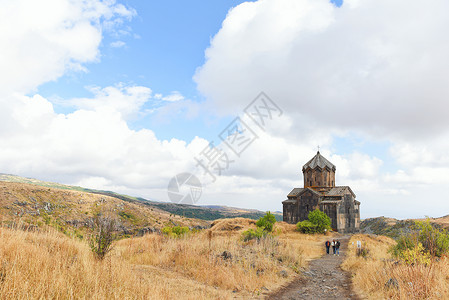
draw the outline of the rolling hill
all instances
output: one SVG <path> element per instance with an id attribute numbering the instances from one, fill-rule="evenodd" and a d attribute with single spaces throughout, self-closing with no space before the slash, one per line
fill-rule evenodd
<path id="1" fill-rule="evenodd" d="M 253 219 L 257 219 L 265 214 L 261 211 L 217 206 L 211 207 L 159 202 L 119 194 L 114 192 L 89 189 L 6 174 L 0 174 L 0 215 L 4 224 L 19 220 L 28 226 L 39 226 L 45 224 L 57 227 L 60 231 L 82 235 L 83 229 L 89 226 L 88 222 L 99 213 L 112 215 L 119 222 L 121 232 L 125 235 L 133 235 L 148 231 L 156 231 L 166 226 L 178 225 L 201 228 L 209 226 L 210 222 L 217 219 L 241 217 Z M 275 213 L 278 219 L 282 219 L 281 214 Z"/>
<path id="2" fill-rule="evenodd" d="M 400 220 L 393 218 L 388 218 L 383 216 L 381 217 L 371 218 L 365 219 L 361 221 L 361 232 L 366 234 L 370 234 L 383 235 L 396 239 L 404 233 L 409 233 L 413 230 L 413 226 L 416 221 L 425 219 L 410 219 Z M 449 215 L 437 218 L 430 218 L 430 221 L 435 227 L 449 229 Z"/>

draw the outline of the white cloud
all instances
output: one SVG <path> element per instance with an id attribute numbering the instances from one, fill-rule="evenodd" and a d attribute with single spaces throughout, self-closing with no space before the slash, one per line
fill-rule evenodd
<path id="1" fill-rule="evenodd" d="M 164 97 L 162 97 L 162 100 L 170 102 L 174 102 L 183 100 L 185 99 L 183 95 L 179 92 L 178 91 L 174 91 L 170 94 Z"/>
<path id="2" fill-rule="evenodd" d="M 89 1 L 47 0 L 40 1 L 26 0 L 2 1 L 0 12 L 0 42 L 0 69 L 4 70 L 0 75 L 1 88 L 0 93 L 5 94 L 13 92 L 27 93 L 42 83 L 56 79 L 69 70 L 83 70 L 82 63 L 91 62 L 98 60 L 98 50 L 102 37 L 102 30 L 104 23 L 109 21 L 114 22 L 133 15 L 132 11 L 113 1 L 101 1 L 97 0 Z"/>
<path id="3" fill-rule="evenodd" d="M 266 92 L 283 109 L 291 124 L 290 129 L 280 132 L 268 129 L 270 136 L 266 152 L 260 150 L 251 157 L 259 158 L 270 152 L 270 158 L 263 161 L 267 166 L 261 174 L 272 172 L 276 176 L 283 172 L 291 176 L 282 163 L 290 160 L 287 149 L 296 149 L 302 146 L 314 147 L 318 144 L 333 149 L 332 137 L 356 133 L 368 141 L 387 141 L 391 146 L 390 157 L 377 157 L 359 152 L 328 156 L 337 166 L 338 184 L 352 185 L 370 216 L 383 210 L 399 216 L 415 216 L 425 214 L 438 215 L 449 208 L 448 201 L 437 192 L 449 186 L 446 178 L 449 171 L 449 119 L 446 114 L 449 109 L 449 62 L 447 55 L 449 40 L 446 36 L 449 21 L 444 12 L 449 9 L 449 2 L 441 0 L 425 3 L 402 0 L 393 2 L 385 0 L 345 1 L 339 9 L 327 0 L 261 0 L 254 2 L 241 4 L 230 11 L 220 30 L 213 38 L 205 54 L 207 60 L 194 76 L 199 89 L 219 112 L 237 114 L 261 91 Z M 309 157 L 299 151 L 290 154 L 300 158 L 304 164 Z M 269 159 L 278 163 L 281 168 L 273 168 Z M 401 168 L 396 174 L 384 169 Z M 385 165 L 384 160 L 391 161 L 396 165 Z M 254 170 L 254 164 L 245 170 Z M 312 136 L 317 142 L 311 144 Z"/>
<path id="4" fill-rule="evenodd" d="M 356 6 L 344 5 L 339 9 L 326 0 L 277 1 L 262 0 L 254 3 L 244 3 L 230 11 L 219 33 L 212 39 L 210 48 L 206 52 L 206 62 L 196 74 L 199 89 L 223 110 L 234 110 L 243 105 L 261 90 L 276 98 L 280 105 L 293 114 L 304 114 L 309 118 L 319 114 L 321 125 L 350 129 L 362 130 L 374 135 L 385 134 L 393 136 L 404 135 L 413 136 L 438 134 L 449 125 L 445 113 L 449 108 L 447 84 L 449 76 L 449 61 L 445 58 L 449 43 L 444 30 L 449 21 L 442 12 L 447 10 L 449 5 L 446 1 L 434 1 L 425 5 L 402 0 L 393 4 L 389 1 L 363 1 Z"/>
<path id="5" fill-rule="evenodd" d="M 98 60 L 103 30 L 113 31 L 125 21 L 135 15 L 135 11 L 113 1 L 68 1 L 64 0 L 28 1 L 2 1 L 0 10 L 0 67 L 4 72 L 0 76 L 0 171 L 66 183 L 121 191 L 153 198 L 166 199 L 166 185 L 171 176 L 190 168 L 194 163 L 190 148 L 205 141 L 198 138 L 189 143 L 178 140 L 158 140 L 153 131 L 147 129 L 133 130 L 128 125 L 129 119 L 142 112 L 143 106 L 151 100 L 152 90 L 146 87 L 120 84 L 106 87 L 90 87 L 93 98 L 79 98 L 66 100 L 64 104 L 76 107 L 72 113 L 64 114 L 56 113 L 51 102 L 38 94 L 27 96 L 39 85 L 56 78 L 71 70 L 85 70 L 85 63 Z M 127 33 L 117 31 L 117 36 Z"/>
<path id="6" fill-rule="evenodd" d="M 12 115 L 7 124 L 11 130 L 0 132 L 0 164 L 4 172 L 42 178 L 43 175 L 54 180 L 74 184 L 87 184 L 91 187 L 121 186 L 129 190 L 149 188 L 156 189 L 166 186 L 170 178 L 178 173 L 192 168 L 194 163 L 193 156 L 190 149 L 198 143 L 203 144 L 205 140 L 195 139 L 190 144 L 174 139 L 167 141 L 158 140 L 151 130 L 144 129 L 136 131 L 129 128 L 123 114 L 116 109 L 104 109 L 100 106 L 93 109 L 81 108 L 72 113 L 65 115 L 55 113 L 50 101 L 38 95 L 31 97 L 22 96 L 14 100 L 13 106 L 7 101 L 0 101 L 0 109 L 8 108 Z M 100 101 L 119 102 L 123 99 L 137 98 L 131 102 L 139 102 L 140 93 L 129 93 L 130 90 L 146 89 L 141 87 L 133 87 L 118 89 L 112 87 L 102 89 L 115 91 L 104 96 Z"/>
<path id="7" fill-rule="evenodd" d="M 145 103 L 150 99 L 152 92 L 150 88 L 139 86 L 125 86 L 122 84 L 115 85 L 117 86 L 104 88 L 96 87 L 91 87 L 90 90 L 95 96 L 93 99 L 89 98 L 70 99 L 67 103 L 75 106 L 79 109 L 98 111 L 111 111 L 116 112 L 122 115 L 125 120 L 137 114 Z"/>
<path id="8" fill-rule="evenodd" d="M 111 47 L 116 48 L 120 48 L 125 46 L 126 44 L 125 42 L 118 40 L 120 41 L 115 41 L 111 43 L 110 44 Z"/>

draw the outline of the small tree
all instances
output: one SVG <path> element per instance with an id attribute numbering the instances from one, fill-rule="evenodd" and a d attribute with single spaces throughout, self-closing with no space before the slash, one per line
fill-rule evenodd
<path id="1" fill-rule="evenodd" d="M 331 221 L 329 217 L 323 212 L 317 209 L 313 211 L 309 212 L 308 217 L 309 221 L 314 224 L 318 226 L 317 227 L 318 232 L 323 233 L 326 231 L 324 230 L 330 230 L 331 228 Z"/>
<path id="2" fill-rule="evenodd" d="M 268 236 L 270 232 L 272 232 L 274 224 L 276 221 L 275 216 L 270 212 L 268 212 L 256 222 L 257 230 L 249 229 L 243 232 L 242 237 L 243 241 L 248 241 L 253 239 L 257 239 L 257 241 L 259 241 L 263 238 L 267 237 Z"/>
<path id="3" fill-rule="evenodd" d="M 310 220 L 305 220 L 297 223 L 297 230 L 303 233 L 324 233 L 326 229 L 327 230 L 331 230 L 331 225 L 330 227 L 331 222 L 330 218 L 323 212 L 317 209 L 316 210 L 309 212 L 308 219 Z"/>
<path id="4" fill-rule="evenodd" d="M 91 236 L 89 240 L 89 245 L 96 258 L 100 260 L 103 260 L 107 254 L 113 249 L 112 244 L 115 239 L 114 231 L 116 226 L 115 220 L 109 217 L 108 217 L 98 215 L 93 218 L 93 230 L 94 232 Z"/>
<path id="5" fill-rule="evenodd" d="M 274 223 L 276 222 L 276 218 L 275 217 L 270 211 L 266 212 L 265 216 L 260 218 L 256 223 L 256 226 L 268 232 L 272 232 Z"/>

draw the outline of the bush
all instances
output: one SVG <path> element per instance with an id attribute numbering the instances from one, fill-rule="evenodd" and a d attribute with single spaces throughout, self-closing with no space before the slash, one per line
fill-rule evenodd
<path id="1" fill-rule="evenodd" d="M 109 217 L 104 217 L 97 215 L 93 220 L 93 224 L 94 232 L 91 236 L 89 240 L 89 245 L 96 258 L 100 260 L 103 260 L 107 253 L 108 253 L 113 249 L 112 244 L 115 239 L 115 235 L 113 233 L 115 229 L 115 220 Z"/>
<path id="2" fill-rule="evenodd" d="M 276 223 L 276 219 L 275 216 L 268 211 L 265 216 L 260 218 L 256 223 L 256 226 L 268 232 L 272 232 L 274 223 Z"/>
<path id="3" fill-rule="evenodd" d="M 257 229 L 256 230 L 252 229 L 249 229 L 243 232 L 242 237 L 243 241 L 248 241 L 253 239 L 257 239 L 259 242 L 261 238 L 264 238 L 268 236 L 270 232 L 272 232 L 274 224 L 276 221 L 275 216 L 270 212 L 268 212 L 256 222 Z"/>
<path id="4" fill-rule="evenodd" d="M 184 226 L 179 226 L 169 227 L 167 226 L 162 229 L 162 233 L 170 237 L 176 238 L 181 237 L 189 233 L 190 231 L 188 227 Z"/>
<path id="5" fill-rule="evenodd" d="M 317 225 L 317 232 L 322 233 L 326 232 L 324 231 L 326 230 L 330 230 L 331 228 L 331 221 L 329 217 L 323 212 L 317 209 L 316 210 L 309 212 L 308 218 L 310 222 L 316 225 Z"/>
<path id="6" fill-rule="evenodd" d="M 411 235 L 403 235 L 399 237 L 399 238 L 396 245 L 391 248 L 390 251 L 394 257 L 399 258 L 404 251 L 411 249 L 413 249 L 416 242 L 417 241 L 414 241 Z"/>
<path id="7" fill-rule="evenodd" d="M 297 230 L 302 233 L 312 234 L 318 232 L 318 226 L 307 220 L 303 220 L 305 221 L 299 222 L 297 224 Z"/>
<path id="8" fill-rule="evenodd" d="M 431 257 L 440 257 L 449 254 L 449 236 L 446 230 L 437 228 L 431 224 L 429 218 L 425 221 L 416 221 L 414 227 L 415 231 L 407 235 L 404 235 L 400 237 L 396 245 L 391 248 L 390 251 L 393 255 L 395 257 L 402 260 L 408 264 L 428 264 Z"/>
<path id="9" fill-rule="evenodd" d="M 403 260 L 406 264 L 412 265 L 421 264 L 427 265 L 430 264 L 431 260 L 431 255 L 428 253 L 420 242 L 419 242 L 411 249 L 407 249 L 405 250 L 401 253 L 399 258 Z"/>
<path id="10" fill-rule="evenodd" d="M 297 230 L 303 233 L 310 233 L 308 234 L 317 233 L 323 233 L 327 230 L 331 229 L 330 225 L 331 223 L 330 218 L 323 212 L 317 209 L 316 210 L 309 212 L 308 218 L 309 220 L 302 221 L 297 223 Z"/>
<path id="11" fill-rule="evenodd" d="M 249 229 L 243 232 L 242 239 L 246 242 L 251 240 L 256 239 L 259 241 L 262 238 L 266 237 L 268 234 L 269 233 L 260 227 L 255 230 L 253 229 Z"/>
<path id="12" fill-rule="evenodd" d="M 446 230 L 442 229 L 436 228 L 430 223 L 430 219 L 428 217 L 426 221 L 415 221 L 415 228 L 419 231 L 418 237 L 418 241 L 422 243 L 423 247 L 429 252 L 431 256 L 441 257 L 443 255 L 449 253 L 449 236 Z"/>

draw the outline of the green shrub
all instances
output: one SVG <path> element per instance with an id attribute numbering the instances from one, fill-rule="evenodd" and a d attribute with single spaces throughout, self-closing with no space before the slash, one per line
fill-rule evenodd
<path id="1" fill-rule="evenodd" d="M 262 228 L 264 230 L 268 232 L 272 232 L 274 223 L 276 223 L 276 219 L 275 216 L 268 211 L 265 215 L 265 216 L 260 218 L 256 223 L 256 225 L 258 228 Z"/>
<path id="2" fill-rule="evenodd" d="M 318 225 L 314 224 L 311 222 L 307 220 L 303 220 L 305 221 L 298 222 L 296 226 L 298 231 L 302 233 L 312 234 L 318 232 Z"/>
<path id="3" fill-rule="evenodd" d="M 331 223 L 330 218 L 323 212 L 317 209 L 316 210 L 309 212 L 308 219 L 310 220 L 305 220 L 297 223 L 297 229 L 299 232 L 311 234 L 316 233 L 323 233 L 327 230 L 331 229 L 330 225 Z"/>
<path id="4" fill-rule="evenodd" d="M 391 248 L 390 247 L 390 252 L 394 257 L 399 258 L 404 251 L 408 250 L 413 249 L 415 244 L 418 241 L 414 241 L 410 235 L 403 235 L 399 237 L 399 238 L 396 245 Z"/>
<path id="5" fill-rule="evenodd" d="M 440 257 L 445 254 L 449 253 L 449 236 L 446 230 L 442 229 L 436 228 L 430 223 L 430 219 L 428 217 L 426 221 L 415 221 L 415 228 L 419 231 L 418 237 L 418 241 L 422 243 L 423 247 L 433 256 Z"/>
<path id="6" fill-rule="evenodd" d="M 317 232 L 322 233 L 326 232 L 324 231 L 326 230 L 330 230 L 331 228 L 331 221 L 329 217 L 323 212 L 317 209 L 316 210 L 309 212 L 308 217 L 309 221 L 314 224 L 317 225 Z"/>
<path id="7" fill-rule="evenodd" d="M 427 221 L 416 221 L 414 227 L 415 231 L 406 235 L 401 236 L 398 240 L 397 244 L 390 249 L 393 256 L 404 261 L 406 264 L 428 264 L 431 257 L 440 257 L 449 254 L 449 235 L 447 231 L 443 229 L 437 228 L 431 224 L 430 219 L 425 220 Z"/>
<path id="8" fill-rule="evenodd" d="M 258 241 L 262 238 L 267 236 L 268 234 L 268 232 L 264 230 L 260 227 L 259 226 L 256 230 L 252 229 L 249 229 L 243 232 L 242 238 L 244 242 L 249 241 L 255 239 L 259 240 Z"/>
<path id="9" fill-rule="evenodd" d="M 171 227 L 167 226 L 162 229 L 162 233 L 170 237 L 176 238 L 181 237 L 189 233 L 190 231 L 188 227 L 184 226 L 177 226 Z"/>

